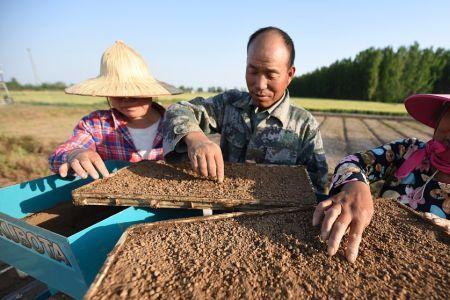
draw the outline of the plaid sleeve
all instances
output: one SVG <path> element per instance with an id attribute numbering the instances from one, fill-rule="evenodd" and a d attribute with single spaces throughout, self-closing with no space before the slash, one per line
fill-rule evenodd
<path id="1" fill-rule="evenodd" d="M 71 137 L 67 141 L 56 148 L 49 158 L 50 171 L 57 173 L 61 165 L 67 161 L 67 157 L 70 151 L 77 149 L 90 149 L 94 151 L 96 150 L 95 142 L 92 135 L 94 125 L 91 119 L 87 116 L 80 120 L 76 127 L 74 129 Z"/>

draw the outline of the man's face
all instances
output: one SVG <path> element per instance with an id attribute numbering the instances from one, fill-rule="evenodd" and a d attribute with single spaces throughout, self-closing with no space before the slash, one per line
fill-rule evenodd
<path id="1" fill-rule="evenodd" d="M 289 67 L 289 63 L 290 53 L 281 36 L 272 32 L 268 32 L 260 35 L 253 40 L 249 47 L 247 54 L 246 80 L 248 89 L 254 104 L 262 109 L 266 109 L 270 107 L 283 97 L 284 92 L 291 81 L 295 73 L 295 67 Z"/>

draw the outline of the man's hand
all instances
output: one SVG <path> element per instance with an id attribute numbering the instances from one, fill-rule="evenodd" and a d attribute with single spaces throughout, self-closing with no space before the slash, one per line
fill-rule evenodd
<path id="1" fill-rule="evenodd" d="M 423 216 L 428 220 L 442 229 L 449 235 L 450 235 L 450 220 L 443 218 L 431 213 L 424 213 Z"/>
<path id="2" fill-rule="evenodd" d="M 209 176 L 215 178 L 217 178 L 218 182 L 223 182 L 224 178 L 224 165 L 222 153 L 220 147 L 216 144 L 208 139 L 203 132 L 191 132 L 184 137 L 184 141 L 187 145 L 188 153 L 192 168 L 194 171 L 203 176 Z"/>
<path id="3" fill-rule="evenodd" d="M 59 169 L 59 173 L 61 177 L 66 177 L 70 167 L 79 177 L 83 178 L 87 178 L 88 175 L 97 180 L 99 177 L 97 170 L 101 173 L 103 177 L 109 177 L 109 173 L 103 161 L 98 153 L 94 151 L 85 149 L 75 149 L 68 155 L 68 159 L 67 163 L 62 164 Z"/>
<path id="4" fill-rule="evenodd" d="M 362 182 L 357 181 L 351 182 L 344 185 L 341 192 L 334 196 L 322 202 L 316 207 L 313 217 L 313 226 L 318 225 L 323 217 L 321 229 L 321 240 L 327 240 L 328 248 L 328 254 L 331 256 L 336 253 L 343 237 L 345 233 L 349 230 L 349 237 L 346 252 L 346 257 L 349 262 L 354 262 L 357 258 L 359 246 L 362 239 L 362 234 L 365 228 L 368 226 L 373 215 L 373 202 L 369 186 Z"/>

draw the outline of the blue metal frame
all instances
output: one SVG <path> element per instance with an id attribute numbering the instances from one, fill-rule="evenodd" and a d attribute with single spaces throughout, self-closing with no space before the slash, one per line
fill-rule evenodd
<path id="1" fill-rule="evenodd" d="M 30 214 L 39 212 L 52 207 L 58 203 L 72 200 L 71 191 L 91 181 L 90 179 L 71 178 L 62 180 L 57 174 L 0 189 L 0 260 L 5 262 L 29 274 L 52 288 L 63 292 L 77 299 L 81 299 L 94 279 L 109 253 L 112 249 L 123 232 L 131 225 L 143 222 L 153 222 L 161 220 L 200 215 L 202 211 L 194 210 L 168 209 L 150 209 L 130 207 L 79 232 L 69 237 L 64 237 L 48 230 L 31 225 L 21 220 Z M 126 162 L 110 161 L 106 165 L 111 172 L 130 164 Z"/>

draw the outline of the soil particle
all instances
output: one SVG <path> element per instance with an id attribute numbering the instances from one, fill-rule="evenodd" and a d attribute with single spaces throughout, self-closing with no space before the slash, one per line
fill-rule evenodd
<path id="1" fill-rule="evenodd" d="M 225 178 L 223 183 L 219 183 L 213 179 L 200 176 L 193 172 L 188 163 L 170 165 L 163 162 L 149 161 L 143 161 L 121 170 L 112 177 L 96 181 L 92 184 L 86 185 L 74 191 L 74 198 L 86 196 L 91 198 L 95 195 L 105 195 L 105 202 L 112 198 L 120 198 L 126 195 L 130 197 L 136 196 L 146 199 L 139 202 L 139 206 L 153 206 L 152 202 L 159 199 L 169 200 L 186 198 L 196 202 L 209 203 L 223 203 L 225 207 L 243 203 L 272 203 L 271 206 L 282 206 L 287 203 L 302 204 L 312 204 L 316 201 L 307 172 L 302 166 L 285 166 L 273 165 L 269 167 L 255 164 L 225 164 Z M 165 205 L 155 204 L 161 208 Z M 170 207 L 174 207 L 172 202 Z"/>
<path id="2" fill-rule="evenodd" d="M 446 298 L 450 287 L 449 267 L 450 263 L 450 237 L 391 200 L 379 199 L 375 201 L 375 214 L 371 223 L 365 231 L 357 261 L 353 264 L 346 262 L 342 248 L 334 258 L 326 255 L 326 244 L 319 239 L 319 228 L 311 226 L 312 210 L 257 216 L 240 216 L 232 218 L 184 223 L 176 223 L 136 227 L 129 232 L 125 242 L 113 256 L 113 263 L 105 276 L 90 293 L 88 299 L 141 298 L 160 299 L 299 299 L 308 298 L 383 299 L 390 298 L 415 299 Z M 129 282 L 127 274 L 137 268 L 141 269 L 140 278 Z M 150 281 L 146 274 L 152 274 Z"/>

